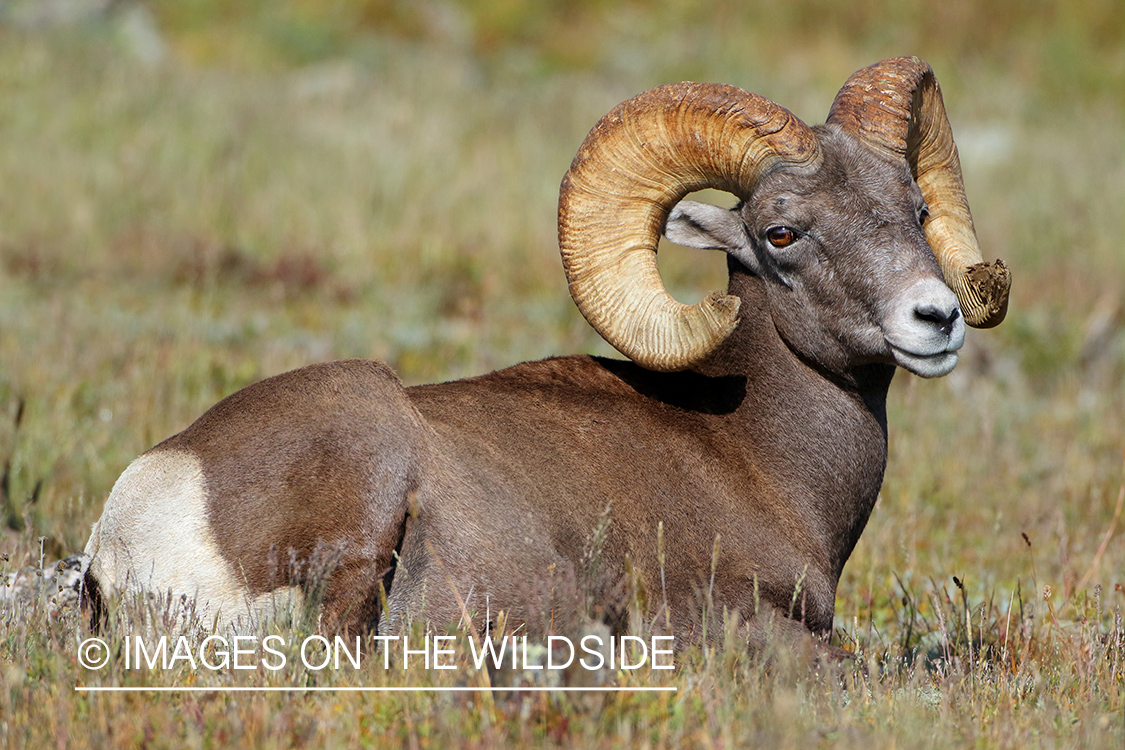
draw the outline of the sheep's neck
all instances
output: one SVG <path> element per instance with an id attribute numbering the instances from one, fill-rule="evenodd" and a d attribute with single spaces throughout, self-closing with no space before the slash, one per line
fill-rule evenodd
<path id="1" fill-rule="evenodd" d="M 801 357 L 782 340 L 769 316 L 744 315 L 737 329 L 716 355 L 698 370 L 706 376 L 746 378 L 746 397 L 729 416 L 729 432 L 746 447 L 747 459 L 775 478 L 776 486 L 787 488 L 787 501 L 817 535 L 828 565 L 839 575 L 871 513 L 883 479 L 887 454 L 886 397 L 895 368 L 887 365 L 868 365 L 843 374 L 822 372 Z M 758 278 L 733 274 L 730 289 L 743 299 L 742 310 L 766 310 L 765 293 Z"/>

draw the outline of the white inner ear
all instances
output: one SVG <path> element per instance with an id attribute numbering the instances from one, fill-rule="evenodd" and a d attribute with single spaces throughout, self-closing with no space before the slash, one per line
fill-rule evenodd
<path id="1" fill-rule="evenodd" d="M 709 204 L 685 200 L 677 204 L 669 214 L 665 227 L 665 236 L 671 241 L 684 246 L 701 249 L 712 249 L 735 253 L 748 247 L 748 242 L 741 218 L 737 211 Z"/>

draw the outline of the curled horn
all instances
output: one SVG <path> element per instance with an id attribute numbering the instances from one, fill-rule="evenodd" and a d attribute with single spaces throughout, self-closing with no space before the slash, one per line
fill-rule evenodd
<path id="1" fill-rule="evenodd" d="M 643 367 L 663 371 L 686 370 L 720 346 L 737 324 L 739 300 L 716 290 L 694 306 L 679 303 L 667 292 L 657 271 L 656 248 L 669 210 L 687 194 L 710 186 L 746 199 L 761 176 L 781 163 L 815 168 L 821 157 L 813 131 L 787 110 L 759 96 L 726 85 L 681 83 L 657 87 L 617 106 L 591 129 L 561 184 L 559 209 L 559 243 L 572 297 L 587 320 L 612 345 Z"/>
<path id="2" fill-rule="evenodd" d="M 996 326 L 1005 318 L 1012 275 L 1003 261 L 983 262 L 965 195 L 958 154 L 937 81 L 929 64 L 914 56 L 883 61 L 853 74 L 838 93 L 827 119 L 885 154 L 906 159 L 928 205 L 929 217 L 924 226 L 925 236 L 939 262 L 946 281 L 957 296 L 968 324 L 981 328 Z"/>

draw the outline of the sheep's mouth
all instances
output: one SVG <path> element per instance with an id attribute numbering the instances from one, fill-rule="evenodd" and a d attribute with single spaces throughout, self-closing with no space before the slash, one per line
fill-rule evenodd
<path id="1" fill-rule="evenodd" d="M 954 369 L 958 361 L 958 349 L 945 349 L 931 353 L 916 353 L 890 344 L 892 358 L 895 364 L 919 376 L 929 378 L 944 376 Z"/>

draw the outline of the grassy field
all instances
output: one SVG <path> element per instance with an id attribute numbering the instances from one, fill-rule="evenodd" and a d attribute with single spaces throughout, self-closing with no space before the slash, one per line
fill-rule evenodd
<path id="1" fill-rule="evenodd" d="M 674 673 L 621 673 L 614 684 L 675 686 L 675 693 L 481 695 L 438 693 L 75 693 L 82 684 L 166 685 L 476 685 L 481 678 L 464 665 L 448 673 L 385 672 L 372 652 L 359 670 L 204 673 L 188 669 L 86 672 L 77 662 L 78 618 L 72 609 L 53 615 L 44 595 L 17 606 L 0 603 L 0 739 L 14 747 L 442 746 L 867 747 L 1123 747 L 1125 737 L 1125 190 L 1125 11 L 1119 1 L 948 3 L 922 13 L 901 3 L 752 3 L 667 0 L 649 5 L 572 0 L 537 9 L 506 1 L 165 2 L 126 4 L 63 23 L 36 17 L 33 3 L 0 5 L 0 575 L 80 551 L 114 481 L 130 460 L 242 385 L 303 364 L 348 356 L 385 359 L 410 383 L 450 379 L 556 353 L 610 353 L 570 302 L 557 254 L 554 218 L 559 180 L 589 127 L 614 104 L 657 83 L 687 79 L 725 81 L 761 93 L 815 124 L 849 73 L 884 57 L 916 53 L 932 62 L 945 93 L 984 254 L 1008 261 L 1015 279 L 1008 321 L 995 330 L 971 332 L 958 370 L 937 382 L 899 374 L 892 388 L 890 461 L 880 501 L 838 587 L 836 643 L 859 654 L 867 672 L 815 675 L 781 655 L 771 664 L 749 659 L 737 646 L 680 654 Z M 682 300 L 697 300 L 724 280 L 723 259 L 670 248 L 660 256 L 666 282 Z"/>

